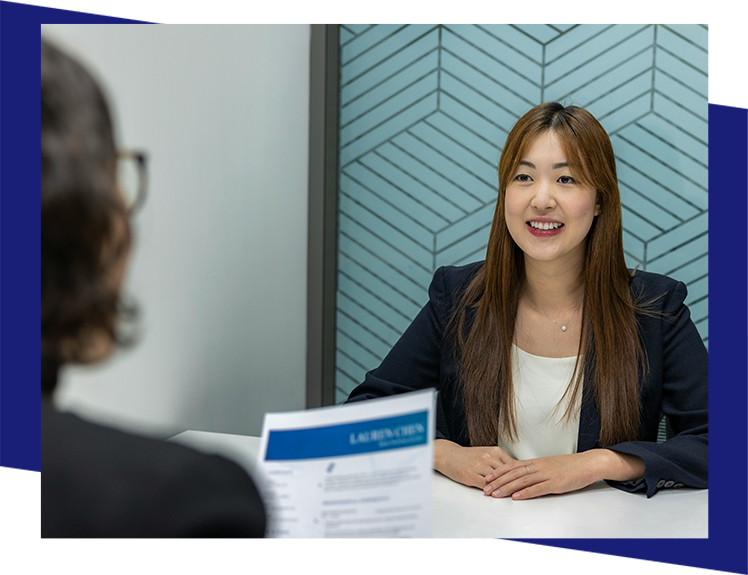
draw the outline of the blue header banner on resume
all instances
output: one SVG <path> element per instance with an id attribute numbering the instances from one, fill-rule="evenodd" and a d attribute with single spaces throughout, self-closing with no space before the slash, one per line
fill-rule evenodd
<path id="1" fill-rule="evenodd" d="M 399 416 L 313 428 L 280 430 L 270 430 L 265 460 L 289 460 L 322 458 L 361 454 L 427 444 L 428 438 L 428 411 L 422 411 Z"/>

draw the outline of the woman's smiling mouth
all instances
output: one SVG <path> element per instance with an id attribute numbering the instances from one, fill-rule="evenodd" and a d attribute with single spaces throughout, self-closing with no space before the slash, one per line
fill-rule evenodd
<path id="1" fill-rule="evenodd" d="M 534 236 L 541 237 L 547 237 L 556 235 L 562 231 L 564 224 L 560 222 L 539 221 L 535 220 L 526 221 L 526 225 L 528 229 Z"/>

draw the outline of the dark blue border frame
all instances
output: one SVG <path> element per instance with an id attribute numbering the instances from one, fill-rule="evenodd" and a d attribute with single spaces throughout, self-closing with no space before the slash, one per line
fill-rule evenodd
<path id="1" fill-rule="evenodd" d="M 2 236 L 6 266 L 2 284 L 8 320 L 3 327 L 6 401 L 4 423 L 5 544 L 15 552 L 6 565 L 25 564 L 34 570 L 74 570 L 84 572 L 176 572 L 290 570 L 372 573 L 399 568 L 437 571 L 518 569 L 521 574 L 550 567 L 570 570 L 695 569 L 737 553 L 742 547 L 742 454 L 731 448 L 737 443 L 740 406 L 745 405 L 747 377 L 742 367 L 748 318 L 742 306 L 747 290 L 741 215 L 747 187 L 741 169 L 747 164 L 748 104 L 710 104 L 710 363 L 712 428 L 716 439 L 711 451 L 710 532 L 709 540 L 523 540 L 516 546 L 495 548 L 454 546 L 389 546 L 386 551 L 371 547 L 308 545 L 295 554 L 281 546 L 246 547 L 74 546 L 40 546 L 38 542 L 38 506 L 39 422 L 38 415 L 40 266 L 39 199 L 29 182 L 36 179 L 36 131 L 28 128 L 38 121 L 36 82 L 37 33 L 39 22 L 199 22 L 284 21 L 292 17 L 300 21 L 413 20 L 435 19 L 470 20 L 538 20 L 568 20 L 570 11 L 588 21 L 608 21 L 636 14 L 647 15 L 639 20 L 747 21 L 746 10 L 715 11 L 713 4 L 702 4 L 707 10 L 687 12 L 681 2 L 600 3 L 583 0 L 564 6 L 545 2 L 472 5 L 451 3 L 451 14 L 436 13 L 436 5 L 377 4 L 375 13 L 363 13 L 359 4 L 313 6 L 288 3 L 245 4 L 229 11 L 211 2 L 194 7 L 180 3 L 51 3 L 29 2 L 5 12 L 5 47 L 4 120 L 11 130 L 5 134 L 5 206 Z M 745 66 L 745 55 L 736 63 Z"/>

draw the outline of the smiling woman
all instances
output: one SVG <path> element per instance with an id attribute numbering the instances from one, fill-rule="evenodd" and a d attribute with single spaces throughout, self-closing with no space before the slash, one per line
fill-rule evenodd
<path id="1" fill-rule="evenodd" d="M 523 499 L 575 490 L 601 479 L 627 492 L 645 490 L 648 497 L 669 487 L 707 488 L 708 467 L 707 352 L 683 302 L 687 293 L 684 284 L 657 274 L 628 270 L 624 261 L 620 199 L 614 154 L 608 135 L 597 120 L 583 108 L 549 103 L 535 107 L 518 120 L 508 137 L 499 164 L 499 194 L 485 262 L 438 269 L 429 289 L 430 300 L 387 356 L 350 395 L 349 402 L 435 386 L 440 393 L 448 434 L 437 433 L 434 468 L 454 480 L 483 490 L 486 495 Z M 656 443 L 660 414 L 666 414 L 676 435 L 664 443 Z"/>

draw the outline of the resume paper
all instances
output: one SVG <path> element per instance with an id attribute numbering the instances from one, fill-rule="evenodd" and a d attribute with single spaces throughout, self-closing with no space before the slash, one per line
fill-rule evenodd
<path id="1" fill-rule="evenodd" d="M 422 538 L 431 536 L 432 514 L 433 441 L 435 425 L 435 390 L 425 390 L 387 398 L 296 412 L 265 414 L 257 472 L 268 515 L 267 537 L 413 537 Z"/>

